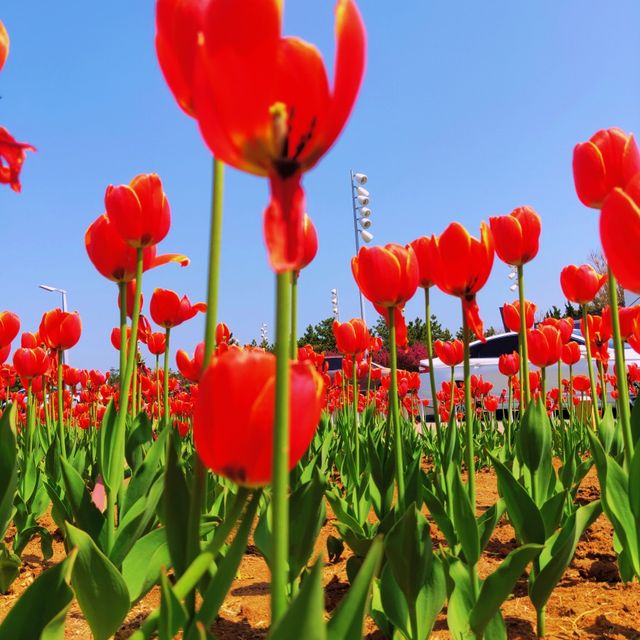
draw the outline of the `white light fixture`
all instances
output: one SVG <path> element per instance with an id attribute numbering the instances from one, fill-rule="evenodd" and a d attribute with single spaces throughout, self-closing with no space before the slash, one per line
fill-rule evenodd
<path id="1" fill-rule="evenodd" d="M 369 191 L 363 187 L 358 187 L 357 190 L 357 195 L 366 196 L 364 197 L 369 197 L 370 195 Z"/>
<path id="2" fill-rule="evenodd" d="M 360 215 L 364 218 L 368 218 L 371 214 L 372 212 L 370 208 L 366 207 L 362 207 L 359 211 Z"/>
<path id="3" fill-rule="evenodd" d="M 336 294 L 337 296 L 337 290 L 338 289 L 335 288 L 331 289 L 330 293 L 335 296 Z"/>
<path id="4" fill-rule="evenodd" d="M 509 287 L 510 291 L 514 291 L 518 288 L 517 284 L 514 284 Z"/>
<path id="5" fill-rule="evenodd" d="M 363 218 L 358 220 L 362 229 L 368 229 L 371 225 L 372 223 L 370 219 L 366 218 Z"/>
<path id="6" fill-rule="evenodd" d="M 361 239 L 362 237 L 363 242 L 368 243 L 372 241 L 374 236 L 369 232 L 365 230 L 361 230 L 360 233 Z"/>
<path id="7" fill-rule="evenodd" d="M 356 199 L 361 206 L 367 206 L 369 203 L 369 198 L 365 196 L 359 195 Z"/>
<path id="8" fill-rule="evenodd" d="M 515 272 L 511 272 L 508 274 L 508 278 L 512 280 L 517 277 L 517 273 L 514 271 Z"/>
<path id="9" fill-rule="evenodd" d="M 362 173 L 358 173 L 354 174 L 354 179 L 361 185 L 367 184 L 366 183 L 368 179 L 367 175 Z"/>

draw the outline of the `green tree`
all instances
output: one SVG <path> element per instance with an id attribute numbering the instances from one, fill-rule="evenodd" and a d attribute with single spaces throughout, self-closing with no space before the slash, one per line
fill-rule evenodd
<path id="1" fill-rule="evenodd" d="M 337 349 L 332 327 L 334 319 L 333 317 L 328 317 L 314 325 L 308 325 L 303 333 L 298 340 L 298 346 L 301 347 L 310 344 L 316 351 L 335 352 Z"/>

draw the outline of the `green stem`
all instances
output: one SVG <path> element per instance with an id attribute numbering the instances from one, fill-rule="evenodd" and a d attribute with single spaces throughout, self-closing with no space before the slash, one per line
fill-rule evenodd
<path id="1" fill-rule="evenodd" d="M 390 361 L 390 373 L 391 377 L 389 393 L 389 406 L 392 419 L 394 432 L 395 468 L 398 496 L 398 501 L 399 513 L 403 514 L 405 510 L 405 489 L 404 466 L 403 445 L 402 441 L 398 399 L 397 370 L 397 348 L 395 319 L 394 308 L 388 309 L 389 323 Z"/>
<path id="2" fill-rule="evenodd" d="M 120 393 L 120 398 L 124 397 L 122 390 L 123 390 L 124 374 L 126 367 L 126 357 L 127 343 L 126 339 L 127 331 L 127 285 L 123 282 L 118 282 L 120 305 L 120 349 L 119 353 Z"/>
<path id="3" fill-rule="evenodd" d="M 170 333 L 171 329 L 167 327 L 165 330 L 165 343 L 164 364 L 163 387 L 163 428 L 168 428 L 170 425 L 169 398 L 170 352 Z"/>
<path id="4" fill-rule="evenodd" d="M 524 290 L 523 265 L 517 266 L 517 273 L 520 311 L 520 341 L 522 349 L 522 364 L 523 378 L 521 386 L 521 412 L 526 408 L 530 400 L 530 390 L 528 360 L 528 348 L 526 336 L 526 304 Z M 524 405 L 522 401 L 523 397 L 522 392 L 524 389 Z"/>
<path id="5" fill-rule="evenodd" d="M 606 380 L 603 362 L 600 358 L 598 361 L 599 371 L 601 386 L 601 394 L 603 414 L 605 409 L 607 405 L 607 393 Z"/>
<path id="6" fill-rule="evenodd" d="M 277 288 L 276 299 L 276 388 L 273 448 L 272 502 L 273 512 L 273 546 L 272 555 L 273 559 L 271 589 L 271 625 L 275 624 L 286 613 L 287 605 L 289 534 L 289 504 L 288 500 L 289 482 L 288 472 L 289 452 L 289 412 L 290 383 L 289 376 L 290 367 L 289 354 L 290 345 L 291 289 L 289 272 L 276 275 Z"/>
<path id="7" fill-rule="evenodd" d="M 510 458 L 511 447 L 512 427 L 512 403 L 513 399 L 512 386 L 512 377 L 508 377 L 508 414 L 507 425 L 505 433 L 505 440 L 507 459 Z"/>
<path id="8" fill-rule="evenodd" d="M 592 427 L 595 429 L 598 413 L 597 409 L 598 397 L 592 360 L 588 320 L 587 308 L 585 304 L 581 305 L 583 321 L 583 335 L 585 340 L 586 346 L 587 364 L 590 381 L 591 393 L 592 415 L 593 423 Z"/>
<path id="9" fill-rule="evenodd" d="M 297 359 L 297 327 L 298 283 L 298 272 L 291 272 L 291 319 L 290 342 L 290 357 L 293 361 Z"/>
<path id="10" fill-rule="evenodd" d="M 429 367 L 429 376 L 433 410 L 437 436 L 438 440 L 438 445 L 441 446 L 442 437 L 441 432 L 441 426 L 438 408 L 438 401 L 436 395 L 436 390 L 435 375 L 433 363 L 433 353 L 432 332 L 430 306 L 430 288 L 425 288 L 425 306 L 426 328 L 426 344 Z"/>
<path id="11" fill-rule="evenodd" d="M 454 392 L 455 380 L 455 369 L 452 365 L 451 369 L 451 373 L 450 396 L 450 407 L 449 416 L 450 420 L 455 410 L 455 396 Z"/>
<path id="12" fill-rule="evenodd" d="M 473 425 L 474 419 L 471 394 L 470 373 L 469 330 L 466 314 L 463 306 L 462 312 L 463 328 L 464 360 L 464 380 L 465 408 L 466 428 L 465 432 L 466 438 L 466 461 L 468 476 L 468 492 L 473 512 L 475 513 L 476 505 L 475 458 L 474 454 Z"/>
<path id="13" fill-rule="evenodd" d="M 573 401 L 574 397 L 573 376 L 573 372 L 572 365 L 569 365 L 569 422 L 569 426 L 572 427 L 573 425 L 574 403 Z"/>
<path id="14" fill-rule="evenodd" d="M 612 330 L 614 343 L 617 385 L 619 397 L 620 418 L 625 448 L 624 456 L 625 466 L 629 471 L 634 451 L 634 445 L 631 428 L 629 405 L 629 397 L 623 344 L 620 331 L 619 310 L 617 291 L 617 283 L 611 270 L 608 269 L 608 282 L 612 324 Z"/>
<path id="15" fill-rule="evenodd" d="M 355 467 L 356 473 L 356 486 L 358 483 L 358 479 L 360 475 L 360 463 L 359 440 L 359 427 L 358 404 L 358 393 L 357 370 L 356 358 L 354 354 L 352 357 L 352 382 L 353 392 L 354 434 Z"/>
<path id="16" fill-rule="evenodd" d="M 66 460 L 66 449 L 64 425 L 63 391 L 64 393 L 63 380 L 62 357 L 62 350 L 58 349 L 57 390 L 58 414 L 58 432 L 60 447 L 62 458 Z"/>
<path id="17" fill-rule="evenodd" d="M 561 365 L 563 360 L 559 359 L 557 365 L 558 387 L 558 417 L 561 422 L 563 415 L 563 397 L 562 376 L 562 372 Z"/>
<path id="18" fill-rule="evenodd" d="M 546 411 L 547 394 L 546 377 L 546 367 L 541 367 L 540 371 L 541 381 L 541 387 L 542 403 Z"/>

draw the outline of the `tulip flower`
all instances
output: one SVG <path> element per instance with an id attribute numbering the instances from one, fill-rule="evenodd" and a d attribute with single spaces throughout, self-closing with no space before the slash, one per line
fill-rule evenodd
<path id="1" fill-rule="evenodd" d="M 620 333 L 623 340 L 627 340 L 634 332 L 634 326 L 637 320 L 640 316 L 640 305 L 635 305 L 631 307 L 620 307 L 618 310 Z M 604 333 L 610 336 L 613 335 L 612 319 L 611 314 L 611 307 L 608 305 L 602 309 L 602 320 Z"/>
<path id="2" fill-rule="evenodd" d="M 269 177 L 271 185 L 271 202 L 265 214 L 265 233 L 272 266 L 277 273 L 294 270 L 302 258 L 304 200 L 300 183 L 302 173 L 313 167 L 335 141 L 347 120 L 357 96 L 364 71 L 365 35 L 359 12 L 353 0 L 339 0 L 336 11 L 336 66 L 333 89 L 329 85 L 323 61 L 316 48 L 299 39 L 281 36 L 282 5 L 272 0 L 259 0 L 252 3 L 250 20 L 243 4 L 212 1 L 179 3 L 175 0 L 160 0 L 156 7 L 156 45 L 161 66 L 168 83 L 182 108 L 197 119 L 204 139 L 216 158 L 243 171 Z"/>
<path id="3" fill-rule="evenodd" d="M 90 225 L 85 234 L 85 245 L 89 258 L 101 275 L 117 283 L 125 283 L 135 279 L 136 269 L 136 249 L 130 246 L 121 238 L 113 224 L 104 213 Z M 189 265 L 189 260 L 185 255 L 173 254 L 156 255 L 156 246 L 150 246 L 143 249 L 143 270 L 145 271 L 170 262 L 178 262 L 182 267 Z"/>
<path id="4" fill-rule="evenodd" d="M 8 344 L 0 347 L 0 365 L 4 364 L 9 356 L 11 351 L 11 346 L 12 345 Z"/>
<path id="5" fill-rule="evenodd" d="M 573 160 L 573 170 L 575 186 L 577 194 L 582 203 L 589 207 L 596 208 L 601 208 L 607 196 L 616 188 L 624 188 L 632 177 L 640 171 L 640 154 L 633 135 L 629 135 L 617 128 L 611 128 L 606 130 L 601 130 L 592 136 L 589 141 L 577 144 L 574 149 Z"/>
<path id="6" fill-rule="evenodd" d="M 603 205 L 600 219 L 600 237 L 608 266 L 621 286 L 637 293 L 640 292 L 640 255 L 637 250 L 640 239 L 640 173 L 637 173 L 624 188 L 618 188 L 614 189 Z"/>
<path id="7" fill-rule="evenodd" d="M 395 334 L 396 347 L 400 348 L 404 348 L 408 346 L 408 330 L 404 313 L 404 305 L 390 308 L 379 305 L 374 305 L 374 307 L 379 314 L 382 315 L 389 329 L 391 328 L 390 318 L 393 311 L 393 323 Z"/>
<path id="8" fill-rule="evenodd" d="M 570 265 L 562 269 L 560 276 L 560 282 L 563 293 L 568 300 L 577 304 L 584 305 L 592 301 L 606 280 L 606 276 L 599 274 L 592 265 L 584 264 L 579 267 L 575 265 Z"/>
<path id="9" fill-rule="evenodd" d="M 490 413 L 494 413 L 497 411 L 499 404 L 499 398 L 495 396 L 485 396 L 483 400 L 483 405 L 485 410 Z"/>
<path id="10" fill-rule="evenodd" d="M 161 332 L 154 332 L 149 335 L 147 341 L 147 347 L 152 355 L 156 355 L 157 356 L 161 355 L 165 352 L 166 342 L 166 337 L 165 333 Z"/>
<path id="11" fill-rule="evenodd" d="M 38 332 L 33 333 L 29 332 L 23 332 L 21 336 L 21 347 L 26 348 L 35 348 L 42 345 L 43 343 L 38 334 Z"/>
<path id="12" fill-rule="evenodd" d="M 44 314 L 41 321 L 38 332 L 42 340 L 47 347 L 54 350 L 66 350 L 72 348 L 79 341 L 82 329 L 81 320 L 78 312 L 65 312 L 59 309 L 55 309 Z"/>
<path id="13" fill-rule="evenodd" d="M 352 258 L 352 272 L 359 288 L 367 299 L 377 306 L 384 307 L 403 306 L 414 294 L 418 286 L 419 274 L 419 269 L 416 256 L 412 248 L 394 244 L 388 244 L 383 247 L 361 247 L 357 256 Z"/>
<path id="14" fill-rule="evenodd" d="M 231 337 L 231 332 L 228 326 L 224 322 L 220 322 L 216 327 L 215 334 L 216 344 L 219 345 L 223 343 L 228 343 Z"/>
<path id="15" fill-rule="evenodd" d="M 24 381 L 28 381 L 35 377 L 41 376 L 47 373 L 50 366 L 50 359 L 45 350 L 39 347 L 31 349 L 21 347 L 14 352 L 13 361 L 13 365 L 18 375 Z"/>
<path id="16" fill-rule="evenodd" d="M 370 341 L 370 335 L 365 322 L 359 318 L 355 318 L 342 324 L 334 320 L 332 327 L 335 338 L 338 351 L 343 354 L 353 356 L 363 352 L 368 348 Z"/>
<path id="17" fill-rule="evenodd" d="M 9 36 L 5 27 L 2 21 L 0 19 L 0 72 L 4 66 L 9 53 L 10 43 Z"/>
<path id="18" fill-rule="evenodd" d="M 438 237 L 434 236 L 430 251 L 435 283 L 443 292 L 461 298 L 467 324 L 479 340 L 484 340 L 483 326 L 476 300 L 476 294 L 486 283 L 490 274 L 494 258 L 493 238 L 489 227 L 483 222 L 480 229 L 481 235 L 480 240 L 471 236 L 460 223 L 454 222 Z"/>
<path id="19" fill-rule="evenodd" d="M 196 347 L 192 358 L 183 350 L 178 350 L 176 354 L 176 363 L 181 374 L 187 379 L 192 382 L 199 382 L 202 373 L 204 358 L 204 342 L 200 342 Z"/>
<path id="20" fill-rule="evenodd" d="M 553 317 L 547 317 L 541 321 L 540 325 L 547 325 L 555 327 L 560 332 L 563 344 L 565 344 L 569 342 L 573 333 L 574 327 L 574 319 L 570 317 L 558 319 Z"/>
<path id="21" fill-rule="evenodd" d="M 581 353 L 580 346 L 575 341 L 571 341 L 563 345 L 561 358 L 562 362 L 570 366 L 577 364 L 581 358 Z"/>
<path id="22" fill-rule="evenodd" d="M 199 312 L 206 312 L 207 308 L 206 304 L 201 302 L 192 305 L 189 299 L 186 295 L 181 298 L 173 291 L 165 289 L 156 288 L 153 293 L 149 307 L 151 316 L 154 322 L 159 325 L 168 329 L 175 327 L 192 318 Z"/>
<path id="23" fill-rule="evenodd" d="M 527 336 L 529 356 L 530 361 L 537 367 L 544 368 L 553 364 L 557 363 L 561 356 L 562 350 L 562 341 L 560 333 L 556 328 L 547 325 L 527 332 Z"/>
<path id="24" fill-rule="evenodd" d="M 431 245 L 434 241 L 434 237 L 423 236 L 410 243 L 415 253 L 418 262 L 419 272 L 419 286 L 426 289 L 432 287 L 435 283 L 433 272 L 433 266 L 431 260 Z"/>
<path id="25" fill-rule="evenodd" d="M 509 330 L 518 333 L 520 330 L 521 325 L 520 312 L 520 302 L 517 300 L 510 304 L 505 302 L 502 309 L 504 322 Z M 534 326 L 535 314 L 537 310 L 537 306 L 533 302 L 525 301 L 525 325 L 528 330 Z"/>
<path id="26" fill-rule="evenodd" d="M 17 315 L 9 311 L 0 312 L 0 346 L 3 347 L 11 344 L 19 332 L 20 326 L 20 320 Z"/>
<path id="27" fill-rule="evenodd" d="M 21 192 L 20 174 L 26 155 L 26 151 L 37 151 L 31 144 L 17 142 L 9 132 L 4 127 L 0 127 L 0 184 L 9 184 L 14 192 Z M 1 54 L 1 44 L 0 46 L 0 56 Z M 2 35 L 0 32 L 0 40 Z"/>
<path id="28" fill-rule="evenodd" d="M 133 178 L 129 185 L 108 186 L 105 195 L 105 202 L 106 214 L 116 231 L 127 244 L 134 248 L 142 248 L 151 246 L 156 244 L 166 237 L 170 227 L 170 207 L 162 186 L 161 180 L 157 174 L 142 174 Z"/>
<path id="29" fill-rule="evenodd" d="M 503 376 L 512 377 L 518 375 L 519 371 L 520 361 L 518 352 L 516 350 L 510 354 L 504 354 L 498 357 L 498 369 Z"/>
<path id="30" fill-rule="evenodd" d="M 590 388 L 590 384 L 588 376 L 583 375 L 577 375 L 573 377 L 573 385 L 575 390 L 581 393 L 589 392 Z"/>
<path id="31" fill-rule="evenodd" d="M 521 266 L 532 260 L 537 255 L 539 248 L 539 238 L 541 230 L 540 216 L 530 207 L 524 206 L 514 209 L 509 215 L 490 217 L 489 221 L 495 244 L 495 252 L 502 261 L 511 266 Z"/>
<path id="32" fill-rule="evenodd" d="M 126 283 L 126 294 L 125 292 L 127 317 L 132 318 L 133 314 L 133 309 L 135 300 L 136 280 L 134 279 Z M 140 297 L 140 309 L 142 309 L 143 305 L 144 298 L 141 292 Z M 118 296 L 118 308 L 121 308 L 121 302 L 122 304 L 120 293 Z"/>
<path id="33" fill-rule="evenodd" d="M 444 364 L 453 367 L 462 363 L 464 355 L 464 346 L 461 340 L 456 339 L 449 341 L 436 340 L 434 344 L 434 349 L 437 356 Z"/>
<path id="34" fill-rule="evenodd" d="M 194 411 L 194 441 L 199 458 L 214 472 L 244 486 L 262 486 L 271 482 L 272 462 L 276 359 L 274 355 L 264 352 L 233 349 L 212 360 L 202 376 L 199 385 L 200 390 Z M 293 468 L 309 446 L 319 422 L 323 401 L 323 383 L 321 377 L 309 363 L 292 362 L 289 366 L 291 390 L 290 401 L 290 435 L 288 469 Z"/>

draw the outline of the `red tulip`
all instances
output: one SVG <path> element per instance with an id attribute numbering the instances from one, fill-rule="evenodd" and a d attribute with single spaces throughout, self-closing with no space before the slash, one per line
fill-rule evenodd
<path id="1" fill-rule="evenodd" d="M 530 207 L 524 206 L 513 210 L 510 215 L 491 217 L 489 220 L 495 244 L 495 252 L 502 261 L 511 266 L 521 266 L 530 261 L 537 255 L 539 248 L 539 239 L 541 228 L 540 216 Z"/>
<path id="2" fill-rule="evenodd" d="M 574 341 L 570 341 L 564 344 L 563 344 L 561 357 L 563 362 L 568 365 L 573 365 L 577 363 L 581 358 L 581 353 L 580 346 Z"/>
<path id="3" fill-rule="evenodd" d="M 538 329 L 529 330 L 527 333 L 528 356 L 531 363 L 542 368 L 557 363 L 561 356 L 562 350 L 562 340 L 559 331 L 553 327 L 549 326 L 543 326 Z"/>
<path id="4" fill-rule="evenodd" d="M 21 336 L 21 347 L 26 348 L 35 348 L 41 345 L 42 341 L 39 336 L 37 332 L 33 333 L 27 332 L 23 332 Z"/>
<path id="5" fill-rule="evenodd" d="M 201 342 L 196 346 L 193 358 L 190 358 L 188 354 L 183 350 L 178 350 L 176 354 L 176 363 L 181 374 L 187 379 L 192 382 L 199 382 L 202 373 L 204 360 L 204 342 Z"/>
<path id="6" fill-rule="evenodd" d="M 23 381 L 32 379 L 32 378 L 46 374 L 50 365 L 50 360 L 45 350 L 39 347 L 33 349 L 25 348 L 17 349 L 13 357 L 13 365 L 17 373 Z"/>
<path id="7" fill-rule="evenodd" d="M 434 237 L 423 236 L 410 243 L 416 255 L 419 268 L 419 286 L 426 289 L 432 287 L 435 283 L 433 275 L 430 253 L 430 249 L 431 245 L 434 241 Z"/>
<path id="8" fill-rule="evenodd" d="M 133 311 L 135 295 L 136 284 L 136 280 L 134 279 L 126 283 L 126 296 L 127 316 L 131 319 L 133 316 Z M 144 299 L 142 293 L 140 295 L 140 309 L 142 309 Z M 118 308 L 121 308 L 121 297 L 122 296 L 118 295 Z"/>
<path id="9" fill-rule="evenodd" d="M 464 358 L 464 346 L 461 340 L 456 339 L 449 341 L 436 340 L 434 343 L 434 349 L 437 356 L 445 365 L 452 367 L 462 363 Z"/>
<path id="10" fill-rule="evenodd" d="M 516 332 L 520 332 L 520 304 L 517 300 L 510 304 L 506 302 L 503 306 L 503 315 L 504 323 L 510 331 Z M 537 308 L 536 304 L 525 300 L 525 323 L 527 330 L 533 327 Z"/>
<path id="11" fill-rule="evenodd" d="M 303 253 L 303 227 L 304 199 L 300 184 L 301 174 L 314 166 L 335 141 L 346 122 L 357 96 L 364 71 L 365 32 L 354 0 L 338 0 L 336 12 L 336 67 L 334 85 L 330 89 L 323 61 L 316 48 L 297 38 L 281 36 L 281 3 L 270 0 L 254 0 L 249 15 L 243 3 L 205 0 L 201 3 L 160 0 L 157 6 L 157 49 L 163 72 L 180 105 L 197 119 L 205 141 L 215 156 L 227 164 L 248 172 L 269 177 L 271 185 L 271 202 L 265 214 L 265 233 L 272 267 L 278 272 L 294 270 L 300 265 Z"/>
<path id="12" fill-rule="evenodd" d="M 9 311 L 0 312 L 0 346 L 4 347 L 5 346 L 10 345 L 17 335 L 20 328 L 20 318 L 15 314 Z"/>
<path id="13" fill-rule="evenodd" d="M 4 66 L 9 53 L 10 43 L 9 36 L 5 27 L 2 21 L 0 19 L 0 72 Z"/>
<path id="14" fill-rule="evenodd" d="M 335 320 L 332 326 L 338 351 L 343 354 L 354 356 L 365 351 L 368 347 L 370 342 L 370 335 L 365 322 L 359 318 L 355 318 L 342 324 Z"/>
<path id="15" fill-rule="evenodd" d="M 624 288 L 636 292 L 640 292 L 640 254 L 637 250 L 640 240 L 640 173 L 637 173 L 624 188 L 615 188 L 603 204 L 600 220 L 600 236 L 607 263 L 618 281 Z"/>
<path id="16" fill-rule="evenodd" d="M 606 275 L 600 275 L 591 265 L 585 264 L 579 267 L 575 265 L 570 265 L 561 270 L 560 281 L 562 290 L 566 298 L 572 302 L 582 305 L 592 301 L 606 280 Z"/>
<path id="17" fill-rule="evenodd" d="M 90 259 L 97 270 L 105 277 L 116 282 L 129 282 L 135 278 L 136 270 L 136 250 L 124 242 L 107 216 L 103 214 L 90 225 L 85 234 L 85 246 Z M 145 271 L 170 262 L 177 262 L 183 267 L 189 265 L 189 260 L 186 256 L 178 254 L 167 254 L 156 256 L 156 246 L 151 246 L 143 249 L 143 270 Z"/>
<path id="18" fill-rule="evenodd" d="M 166 336 L 165 332 L 154 332 L 149 335 L 147 342 L 147 347 L 152 355 L 160 355 L 164 354 L 166 347 Z"/>
<path id="19" fill-rule="evenodd" d="M 277 272 L 284 270 L 280 267 L 286 263 L 288 270 L 298 272 L 310 264 L 316 256 L 318 248 L 317 232 L 310 217 L 305 213 L 303 218 L 302 245 L 302 251 L 297 262 L 295 261 L 288 262 L 287 249 L 289 240 L 287 236 L 289 230 L 280 212 L 279 205 L 273 199 L 265 211 L 264 218 L 264 236 L 272 269 Z"/>
<path id="20" fill-rule="evenodd" d="M 130 246 L 136 248 L 148 247 L 156 244 L 166 237 L 170 227 L 170 207 L 162 186 L 161 180 L 157 174 L 142 174 L 133 178 L 129 185 L 108 186 L 105 195 L 105 202 L 106 214 L 115 229 L 122 239 Z"/>
<path id="21" fill-rule="evenodd" d="M 573 333 L 574 327 L 574 319 L 570 317 L 559 319 L 552 317 L 548 317 L 543 319 L 540 325 L 545 325 L 552 326 L 559 330 L 560 332 L 563 344 L 568 343 Z"/>
<path id="22" fill-rule="evenodd" d="M 495 396 L 485 396 L 483 400 L 483 405 L 485 410 L 490 413 L 494 413 L 497 411 L 499 404 L 499 398 Z"/>
<path id="23" fill-rule="evenodd" d="M 408 330 L 404 314 L 404 305 L 389 307 L 374 304 L 374 307 L 379 314 L 383 316 L 388 327 L 389 327 L 390 313 L 393 312 L 394 316 L 394 323 L 396 342 L 396 348 L 404 348 L 408 346 Z"/>
<path id="24" fill-rule="evenodd" d="M 593 357 L 604 361 L 608 360 L 608 342 L 611 337 L 610 328 L 603 321 L 602 317 L 589 314 L 587 316 L 587 324 L 589 339 Z M 580 320 L 580 329 L 582 334 L 586 339 L 584 321 Z"/>
<path id="25" fill-rule="evenodd" d="M 7 345 L 0 347 L 0 365 L 4 363 L 6 361 L 10 354 L 11 350 L 11 346 L 12 345 L 8 344 Z"/>
<path id="26" fill-rule="evenodd" d="M 15 192 L 21 192 L 20 173 L 24 161 L 26 157 L 26 151 L 36 151 L 35 147 L 29 144 L 17 142 L 4 127 L 0 127 L 0 184 L 9 184 Z M 1 43 L 0 45 L 0 56 L 1 54 Z M 0 32 L 0 40 L 2 35 Z"/>
<path id="27" fill-rule="evenodd" d="M 586 393 L 590 392 L 590 380 L 587 376 L 583 375 L 577 375 L 573 377 L 573 385 L 575 390 L 582 393 Z"/>
<path id="28" fill-rule="evenodd" d="M 231 332 L 228 326 L 223 322 L 219 322 L 216 327 L 215 334 L 216 344 L 219 345 L 223 343 L 228 343 L 231 337 Z"/>
<path id="29" fill-rule="evenodd" d="M 633 135 L 629 135 L 617 128 L 612 128 L 605 130 L 601 130 L 594 134 L 589 141 L 577 144 L 574 149 L 573 162 L 573 169 L 575 185 L 577 194 L 582 203 L 589 207 L 600 208 L 608 195 L 616 188 L 624 188 L 631 178 L 640 171 L 640 154 Z"/>
<path id="30" fill-rule="evenodd" d="M 518 352 L 516 350 L 510 354 L 504 354 L 498 357 L 498 369 L 503 376 L 512 377 L 519 374 L 520 361 Z"/>
<path id="31" fill-rule="evenodd" d="M 200 390 L 194 411 L 194 439 L 197 452 L 204 464 L 216 473 L 224 476 L 241 485 L 254 486 L 266 485 L 271 481 L 272 469 L 273 426 L 275 405 L 276 357 L 270 353 L 232 349 L 213 359 L 202 376 L 199 384 Z M 293 468 L 309 446 L 319 421 L 323 403 L 323 382 L 321 377 L 309 363 L 291 362 L 290 367 L 290 426 L 289 469 Z"/>
<path id="32" fill-rule="evenodd" d="M 150 313 L 154 322 L 160 326 L 167 328 L 175 327 L 192 318 L 199 312 L 206 312 L 207 308 L 206 304 L 201 302 L 192 305 L 189 299 L 186 295 L 181 298 L 173 291 L 165 289 L 156 288 L 153 293 L 150 304 Z"/>
<path id="33" fill-rule="evenodd" d="M 619 313 L 618 313 L 621 336 L 623 340 L 627 340 L 634 332 L 634 326 L 636 321 L 640 316 L 640 305 L 636 305 L 631 307 L 619 307 Z M 611 307 L 608 305 L 602 309 L 602 320 L 604 328 L 606 334 L 613 335 L 611 319 Z"/>
<path id="34" fill-rule="evenodd" d="M 65 312 L 59 309 L 54 309 L 44 314 L 41 321 L 38 332 L 41 339 L 48 348 L 56 350 L 64 350 L 72 348 L 80 339 L 82 327 L 80 317 L 78 312 Z"/>
<path id="35" fill-rule="evenodd" d="M 413 249 L 396 244 L 388 244 L 383 247 L 361 247 L 357 256 L 352 258 L 352 272 L 359 288 L 365 297 L 373 303 L 381 307 L 391 307 L 404 305 L 414 294 L 418 286 L 419 272 L 417 260 Z"/>
<path id="36" fill-rule="evenodd" d="M 484 340 L 483 325 L 479 315 L 479 308 L 476 301 L 476 294 L 484 286 L 490 274 L 494 258 L 494 249 L 492 233 L 486 224 L 482 222 L 480 228 L 481 236 L 480 240 L 472 237 L 460 223 L 454 222 L 438 237 L 433 236 L 430 252 L 435 283 L 444 292 L 461 298 L 467 321 L 472 331 L 480 340 Z"/>

